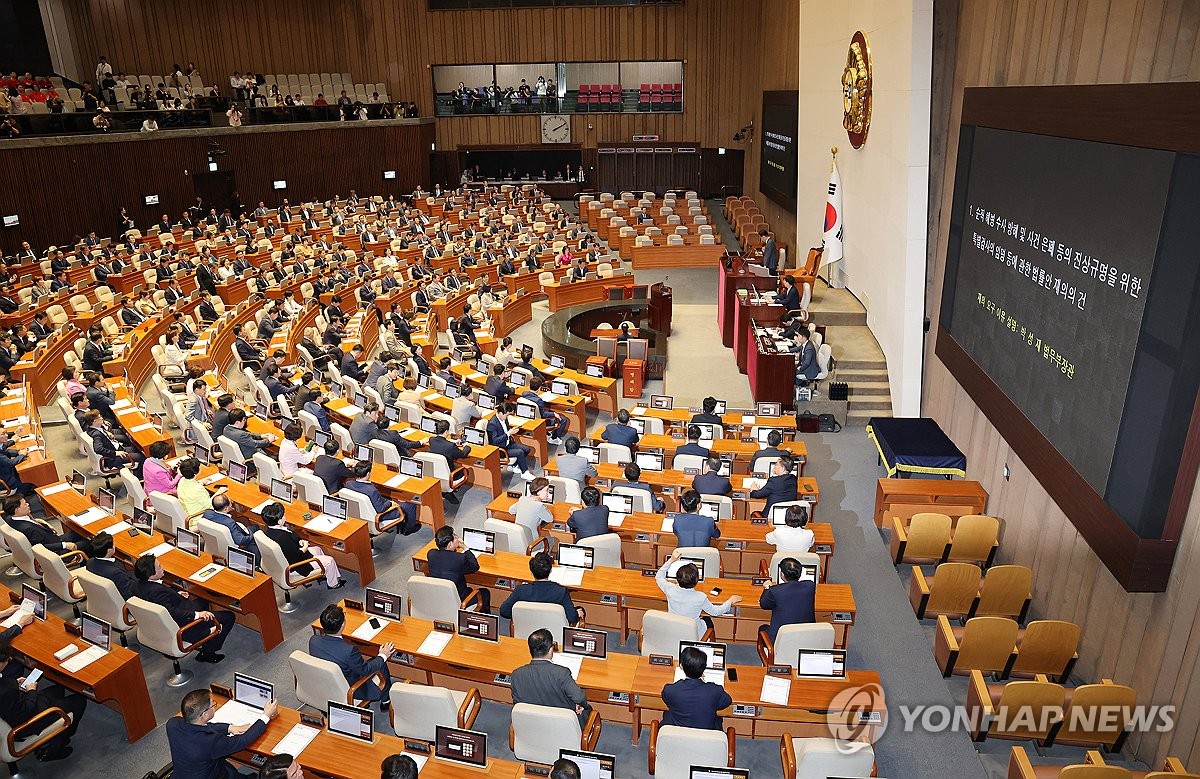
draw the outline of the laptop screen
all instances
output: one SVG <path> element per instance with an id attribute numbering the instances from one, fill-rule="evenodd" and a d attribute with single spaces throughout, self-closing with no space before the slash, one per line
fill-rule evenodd
<path id="1" fill-rule="evenodd" d="M 594 554 L 595 550 L 591 547 L 564 543 L 558 546 L 558 563 L 563 566 L 575 567 L 590 570 L 594 568 Z"/>
<path id="2" fill-rule="evenodd" d="M 290 503 L 293 499 L 293 485 L 287 481 L 273 478 L 271 482 L 271 488 L 270 493 L 272 498 L 285 504 Z"/>
<path id="3" fill-rule="evenodd" d="M 568 749 L 560 749 L 560 759 L 567 759 L 573 762 L 580 770 L 580 779 L 613 779 L 615 767 L 615 756 L 611 755 Z"/>
<path id="4" fill-rule="evenodd" d="M 110 650 L 111 632 L 111 627 L 109 623 L 85 612 L 81 614 L 80 620 L 81 628 L 81 637 L 86 641 L 106 651 Z"/>
<path id="5" fill-rule="evenodd" d="M 374 451 L 369 445 L 359 444 L 355 448 L 355 460 L 369 463 L 374 461 Z"/>
<path id="6" fill-rule="evenodd" d="M 629 426 L 635 429 L 640 436 L 646 434 L 646 424 L 645 420 L 641 418 L 631 417 L 629 421 Z"/>
<path id="7" fill-rule="evenodd" d="M 517 403 L 515 407 L 517 416 L 522 418 L 531 420 L 537 418 L 539 411 L 535 405 L 528 403 L 520 402 L 522 403 Z"/>
<path id="8" fill-rule="evenodd" d="M 211 456 L 208 448 L 197 443 L 194 447 L 194 455 L 198 462 L 202 464 L 211 464 Z"/>
<path id="9" fill-rule="evenodd" d="M 352 706 L 332 701 L 328 701 L 328 730 L 332 733 L 368 742 L 373 742 L 373 714 L 371 709 Z"/>
<path id="10" fill-rule="evenodd" d="M 95 498 L 97 506 L 110 514 L 114 513 L 115 507 L 115 496 L 113 492 L 105 489 L 98 489 Z"/>
<path id="11" fill-rule="evenodd" d="M 605 660 L 607 653 L 607 632 L 602 630 L 594 630 L 569 627 L 564 626 L 563 631 L 563 637 L 562 652 Z"/>
<path id="12" fill-rule="evenodd" d="M 77 470 L 72 470 L 70 483 L 73 488 L 81 493 L 85 493 L 87 480 L 84 474 L 83 474 Z"/>
<path id="13" fill-rule="evenodd" d="M 348 518 L 348 500 L 326 495 L 322 497 L 322 513 L 335 519 L 344 520 Z"/>
<path id="14" fill-rule="evenodd" d="M 365 393 L 357 392 L 354 396 L 354 405 L 360 408 L 365 409 L 368 403 L 368 399 Z"/>
<path id="15" fill-rule="evenodd" d="M 571 395 L 571 386 L 568 382 L 560 380 L 555 380 L 551 382 L 551 390 L 554 394 L 561 395 Z"/>
<path id="16" fill-rule="evenodd" d="M 234 700 L 240 703 L 261 709 L 274 698 L 273 687 L 271 683 L 240 673 L 234 673 Z"/>
<path id="17" fill-rule="evenodd" d="M 428 389 L 430 385 L 430 375 L 423 373 L 418 373 L 416 379 L 418 386 L 424 389 Z"/>
<path id="18" fill-rule="evenodd" d="M 602 496 L 603 505 L 609 507 L 610 513 L 627 515 L 633 512 L 633 496 L 617 494 L 606 494 Z"/>
<path id="19" fill-rule="evenodd" d="M 487 767 L 487 733 L 447 727 L 442 725 L 437 725 L 435 739 L 435 756 L 440 759 L 452 761 L 475 767 Z"/>
<path id="20" fill-rule="evenodd" d="M 766 445 L 769 433 L 778 431 L 782 436 L 782 429 L 773 427 L 759 427 L 756 431 L 756 440 L 761 445 Z"/>
<path id="21" fill-rule="evenodd" d="M 231 546 L 227 551 L 227 564 L 230 569 L 239 573 L 250 576 L 254 575 L 256 560 L 254 553 Z"/>
<path id="22" fill-rule="evenodd" d="M 495 532 L 468 528 L 463 530 L 461 535 L 463 543 L 476 554 L 495 554 Z"/>
<path id="23" fill-rule="evenodd" d="M 436 434 L 437 420 L 430 416 L 424 416 L 421 418 L 420 427 L 421 431 L 430 434 Z"/>
<path id="24" fill-rule="evenodd" d="M 836 679 L 844 679 L 846 674 L 845 661 L 845 650 L 821 650 L 799 649 L 796 667 L 797 675 Z"/>
<path id="25" fill-rule="evenodd" d="M 497 642 L 499 638 L 499 616 L 464 610 L 458 610 L 458 633 L 463 636 Z"/>
<path id="26" fill-rule="evenodd" d="M 527 380 L 525 375 L 514 371 L 509 375 L 509 382 L 513 387 L 522 388 L 527 386 Z"/>
<path id="27" fill-rule="evenodd" d="M 637 452 L 635 455 L 635 462 L 641 470 L 660 472 L 663 470 L 663 455 L 659 453 L 647 452 Z"/>
<path id="28" fill-rule="evenodd" d="M 326 443 L 332 439 L 332 435 L 328 432 L 320 430 L 314 430 L 313 434 L 313 438 L 315 445 L 323 450 Z"/>
<path id="29" fill-rule="evenodd" d="M 423 474 L 423 465 L 421 461 L 414 458 L 406 458 L 401 458 L 399 470 L 401 474 L 409 477 L 420 478 Z"/>
<path id="30" fill-rule="evenodd" d="M 719 520 L 721 503 L 718 501 L 713 501 L 702 499 L 700 504 L 697 508 L 697 513 L 711 518 L 715 520 Z"/>
<path id="31" fill-rule="evenodd" d="M 692 765 L 690 769 L 689 779 L 749 779 L 750 776 L 749 769 L 716 767 L 710 767 L 698 766 Z"/>
<path id="32" fill-rule="evenodd" d="M 402 599 L 400 595 L 372 588 L 366 588 L 364 592 L 364 609 L 367 614 L 399 622 L 402 618 Z"/>
<path id="33" fill-rule="evenodd" d="M 680 654 L 684 648 L 693 647 L 699 649 L 704 652 L 707 658 L 706 670 L 724 671 L 726 663 L 727 644 L 689 641 L 679 641 Z"/>
<path id="34" fill-rule="evenodd" d="M 586 365 L 585 372 L 588 377 L 595 378 L 602 378 L 604 374 L 603 367 L 598 365 Z"/>
<path id="35" fill-rule="evenodd" d="M 486 445 L 486 439 L 484 431 L 474 428 L 464 428 L 463 433 L 465 442 L 472 445 L 477 445 L 481 446 Z"/>
<path id="36" fill-rule="evenodd" d="M 146 534 L 153 534 L 154 515 L 150 512 L 135 506 L 132 513 L 131 524 L 140 531 Z"/>
<path id="37" fill-rule="evenodd" d="M 778 402 L 756 402 L 756 415 L 766 417 L 777 417 L 781 416 L 782 410 L 782 404 Z"/>
<path id="38" fill-rule="evenodd" d="M 459 397 L 461 393 L 460 386 L 454 383 L 447 383 L 444 394 L 450 399 L 454 399 Z"/>
<path id="39" fill-rule="evenodd" d="M 22 583 L 22 603 L 29 602 L 33 607 L 33 614 L 36 619 L 44 620 L 46 613 L 46 593 L 33 587 L 26 583 Z"/>
<path id="40" fill-rule="evenodd" d="M 391 405 L 385 405 L 383 409 L 385 417 L 390 423 L 396 423 L 400 421 L 401 415 L 399 408 Z"/>
<path id="41" fill-rule="evenodd" d="M 247 466 L 243 463 L 229 462 L 229 477 L 240 484 L 246 484 L 248 472 Z"/>
<path id="42" fill-rule="evenodd" d="M 701 558 L 682 557 L 668 567 L 666 577 L 668 580 L 675 581 L 677 572 L 680 568 L 689 563 L 695 565 L 697 569 L 699 582 L 704 580 L 704 560 Z"/>
<path id="43" fill-rule="evenodd" d="M 199 557 L 201 551 L 199 534 L 180 527 L 177 531 L 176 547 L 180 550 Z"/>
<path id="44" fill-rule="evenodd" d="M 479 399 L 479 407 L 484 410 L 492 410 L 496 408 L 496 397 L 486 392 L 480 391 L 478 395 Z"/>

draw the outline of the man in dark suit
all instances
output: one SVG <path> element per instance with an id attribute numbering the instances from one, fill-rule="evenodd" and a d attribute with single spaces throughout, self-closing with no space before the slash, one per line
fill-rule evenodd
<path id="1" fill-rule="evenodd" d="M 760 228 L 759 235 L 763 243 L 762 250 L 762 263 L 769 271 L 772 276 L 777 275 L 778 255 L 778 251 L 775 239 L 766 228 Z"/>
<path id="2" fill-rule="evenodd" d="M 256 372 L 261 369 L 265 356 L 262 350 L 251 343 L 248 337 L 248 331 L 244 323 L 238 330 L 235 340 L 235 349 L 243 367 L 249 367 Z"/>
<path id="3" fill-rule="evenodd" d="M 268 721 L 278 715 L 277 701 L 271 700 L 263 707 L 263 717 L 248 725 L 234 725 L 211 723 L 217 707 L 207 688 L 200 688 L 186 694 L 181 705 L 181 716 L 170 718 L 165 727 L 170 749 L 174 779 L 234 779 L 242 775 L 224 759 L 243 750 L 260 738 L 266 730 Z"/>
<path id="4" fill-rule="evenodd" d="M 3 517 L 10 527 L 27 538 L 31 547 L 40 544 L 57 554 L 78 550 L 89 556 L 94 552 L 91 543 L 72 531 L 65 532 L 60 534 L 44 520 L 35 519 L 32 514 L 30 505 L 23 495 L 15 494 L 5 497 L 3 503 Z"/>
<path id="5" fill-rule="evenodd" d="M 307 540 L 302 539 L 286 525 L 284 505 L 276 501 L 272 501 L 262 509 L 261 514 L 265 527 L 261 532 L 269 539 L 279 546 L 291 570 L 303 578 L 314 572 L 312 560 L 319 564 L 325 577 L 328 589 L 338 589 L 346 585 L 346 580 L 340 577 L 340 571 L 336 562 L 318 547 L 310 545 Z"/>
<path id="6" fill-rule="evenodd" d="M 629 425 L 630 415 L 628 410 L 623 408 L 618 411 L 616 421 L 607 425 L 601 435 L 602 439 L 607 442 L 632 447 L 636 446 L 640 437 L 637 431 Z"/>
<path id="7" fill-rule="evenodd" d="M 219 652 L 235 623 L 234 613 L 226 611 L 210 611 L 206 602 L 193 596 L 185 597 L 161 582 L 165 572 L 153 554 L 145 554 L 136 561 L 133 572 L 138 580 L 138 597 L 164 607 L 178 626 L 182 627 L 198 620 L 201 622 L 182 631 L 182 641 L 190 645 L 212 634 L 211 638 L 202 644 L 196 658 L 197 662 L 218 663 L 226 657 Z"/>
<path id="8" fill-rule="evenodd" d="M 88 572 L 112 581 L 117 588 L 122 598 L 126 600 L 137 595 L 138 584 L 136 578 L 121 564 L 113 556 L 114 545 L 112 536 L 102 530 L 92 538 L 93 553 L 87 562 L 85 567 Z"/>
<path id="9" fill-rule="evenodd" d="M 781 582 L 773 587 L 769 580 L 764 584 L 764 589 L 760 596 L 760 608 L 771 612 L 771 621 L 769 625 L 760 626 L 760 632 L 765 632 L 773 642 L 780 628 L 786 625 L 810 623 L 815 622 L 814 605 L 816 582 L 810 579 L 800 580 L 803 570 L 801 565 L 795 558 L 787 557 L 779 565 Z"/>
<path id="10" fill-rule="evenodd" d="M 791 273 L 783 277 L 784 285 L 784 290 L 777 302 L 783 307 L 786 312 L 796 311 L 800 309 L 800 297 L 797 288 L 795 278 Z"/>
<path id="11" fill-rule="evenodd" d="M 756 470 L 756 464 L 759 458 L 782 457 L 791 453 L 779 448 L 782 442 L 782 434 L 777 430 L 773 430 L 767 434 L 767 446 L 755 452 L 751 459 L 750 468 L 751 473 L 760 472 Z M 765 467 L 761 470 L 766 471 Z"/>
<path id="12" fill-rule="evenodd" d="M 339 457 L 340 447 L 336 439 L 331 439 L 324 444 L 324 454 L 319 455 L 314 462 L 314 474 L 320 478 L 325 485 L 327 492 L 332 495 L 338 492 L 342 487 L 346 480 L 353 478 L 354 474 Z"/>
<path id="13" fill-rule="evenodd" d="M 723 424 L 722 418 L 715 413 L 717 405 L 717 398 L 709 396 L 702 401 L 702 406 L 703 412 L 693 415 L 690 421 L 692 423 L 701 423 L 718 425 L 719 426 Z"/>
<path id="14" fill-rule="evenodd" d="M 548 444 L 557 445 L 561 442 L 569 423 L 567 418 L 549 409 L 539 394 L 544 383 L 543 378 L 536 373 L 531 379 L 525 392 L 520 395 L 522 399 L 534 404 L 538 409 L 540 417 L 547 421 L 547 432 Z"/>
<path id="15" fill-rule="evenodd" d="M 449 428 L 449 422 L 444 419 L 437 419 L 435 423 L 435 435 L 426 442 L 430 453 L 440 455 L 446 460 L 449 471 L 453 472 L 456 468 L 458 460 L 469 457 L 472 449 L 468 443 L 460 446 L 446 438 Z M 454 504 L 459 504 L 459 498 L 451 491 L 443 494 L 444 498 Z"/>
<path id="16" fill-rule="evenodd" d="M 569 529 L 574 532 L 576 542 L 582 539 L 608 533 L 609 508 L 601 503 L 601 494 L 597 488 L 590 486 L 584 488 L 581 492 L 583 507 L 572 512 L 567 524 Z"/>
<path id="17" fill-rule="evenodd" d="M 693 489 L 688 489 L 680 497 L 680 503 L 683 513 L 676 514 L 673 521 L 673 530 L 677 538 L 677 547 L 709 547 L 711 540 L 720 538 L 721 534 L 716 522 L 713 518 L 699 514 L 696 511 L 701 501 L 700 493 Z"/>
<path id="18" fill-rule="evenodd" d="M 212 508 L 203 510 L 202 518 L 206 520 L 223 526 L 228 530 L 235 545 L 243 550 L 251 552 L 258 556 L 259 551 L 250 528 L 233 518 L 231 511 L 231 501 L 225 493 L 218 493 L 212 497 Z"/>
<path id="19" fill-rule="evenodd" d="M 800 354 L 796 369 L 798 383 L 804 384 L 817 378 L 820 373 L 820 367 L 816 358 L 816 348 L 810 339 L 810 335 L 806 328 L 800 328 L 795 335 L 795 346 L 790 350 Z"/>
<path id="20" fill-rule="evenodd" d="M 513 471 L 519 473 L 524 480 L 531 481 L 535 477 L 529 469 L 528 456 L 531 448 L 518 442 L 512 438 L 507 424 L 507 420 L 514 410 L 512 404 L 502 403 L 496 408 L 495 412 L 486 425 L 486 432 L 490 443 L 506 452 L 510 458 L 512 463 L 510 467 Z"/>
<path id="21" fill-rule="evenodd" d="M 372 508 L 379 517 L 379 524 L 385 526 L 399 518 L 402 512 L 405 520 L 398 526 L 401 535 L 410 535 L 418 531 L 421 527 L 417 514 L 416 505 L 409 501 L 395 502 L 384 497 L 370 479 L 372 464 L 369 460 L 356 463 L 352 469 L 354 478 L 345 483 L 344 488 L 366 496 L 370 502 Z"/>
<path id="22" fill-rule="evenodd" d="M 57 715 L 50 714 L 38 719 L 39 713 L 54 707 L 60 708 L 70 716 L 70 722 L 63 731 L 34 751 L 38 761 L 48 762 L 64 759 L 73 751 L 69 744 L 86 709 L 87 698 L 67 691 L 57 684 L 42 684 L 42 689 L 24 686 L 29 670 L 13 657 L 12 640 L 22 632 L 22 627 L 34 621 L 32 615 L 23 615 L 17 624 L 0 633 L 0 717 L 7 723 L 14 725 L 37 719 L 39 720 L 26 729 L 26 733 L 35 733 L 52 724 Z M 2 612 L 6 617 L 17 610 L 13 608 Z"/>
<path id="23" fill-rule="evenodd" d="M 356 344 L 352 347 L 350 352 L 343 355 L 339 366 L 339 370 L 343 376 L 347 376 L 361 382 L 365 380 L 366 374 L 360 363 L 364 353 L 364 347 L 360 344 Z"/>
<path id="24" fill-rule="evenodd" d="M 710 454 L 710 450 L 700 445 L 699 440 L 701 436 L 701 428 L 695 425 L 688 425 L 687 430 L 687 443 L 681 446 L 676 449 L 676 454 L 691 455 L 696 455 L 707 459 Z"/>
<path id="25" fill-rule="evenodd" d="M 377 684 L 375 679 L 366 682 L 355 691 L 355 701 L 379 701 L 381 710 L 386 710 L 391 706 L 390 695 L 391 679 L 387 661 L 394 652 L 394 646 L 390 641 L 382 645 L 377 656 L 366 660 L 358 648 L 344 639 L 341 634 L 345 624 L 345 614 L 340 606 L 334 604 L 326 607 L 319 616 L 323 634 L 310 636 L 307 652 L 313 656 L 336 664 L 349 684 L 356 684 L 360 679 L 377 673 L 382 677 L 383 685 Z"/>
<path id="26" fill-rule="evenodd" d="M 580 613 L 573 603 L 569 591 L 562 585 L 549 580 L 553 565 L 553 560 L 550 555 L 544 552 L 539 552 L 530 559 L 528 566 L 535 581 L 518 585 L 500 607 L 500 616 L 511 620 L 514 605 L 522 602 L 560 604 L 570 625 L 577 625 Z"/>
<path id="27" fill-rule="evenodd" d="M 718 457 L 710 457 L 706 463 L 706 471 L 693 478 L 692 489 L 703 495 L 716 495 L 727 496 L 733 491 L 730 481 L 727 477 L 721 476 L 719 472 L 723 463 Z"/>
<path id="28" fill-rule="evenodd" d="M 585 726 L 592 709 L 583 691 L 574 680 L 570 669 L 551 662 L 554 650 L 554 637 L 548 629 L 538 629 L 529 635 L 528 640 L 531 662 L 514 670 L 511 679 L 512 700 L 514 704 L 521 703 L 570 709 L 578 715 L 581 727 Z"/>
<path id="29" fill-rule="evenodd" d="M 506 384 L 503 378 L 504 366 L 500 364 L 493 365 L 493 374 L 486 379 L 484 387 L 484 391 L 494 396 L 498 402 L 503 402 L 509 397 L 515 394 L 511 387 Z"/>
<path id="30" fill-rule="evenodd" d="M 765 498 L 766 502 L 760 516 L 768 516 L 773 505 L 780 502 L 795 501 L 797 497 L 797 477 L 792 471 L 794 464 L 793 458 L 789 455 L 783 455 L 775 462 L 772 474 L 761 488 L 754 490 L 750 493 L 750 498 Z"/>
<path id="31" fill-rule="evenodd" d="M 220 316 L 210 298 L 202 300 L 197 309 L 198 314 L 202 323 L 208 323 L 215 322 Z M 217 293 L 213 292 L 209 294 L 215 295 Z"/>
<path id="32" fill-rule="evenodd" d="M 105 337 L 102 330 L 98 330 L 90 335 L 82 356 L 82 367 L 86 370 L 94 371 L 104 375 L 104 362 L 113 359 L 113 352 L 105 342 Z"/>
<path id="33" fill-rule="evenodd" d="M 54 330 L 47 313 L 44 311 L 39 311 L 34 315 L 34 320 L 30 326 L 29 331 L 30 335 L 39 342 L 45 340 Z"/>
<path id="34" fill-rule="evenodd" d="M 625 465 L 623 473 L 626 483 L 620 486 L 632 488 L 646 492 L 650 500 L 651 510 L 655 512 L 662 512 L 665 508 L 665 502 L 658 496 L 654 492 L 650 484 L 640 481 L 641 469 L 636 463 L 631 462 Z"/>
<path id="35" fill-rule="evenodd" d="M 234 441 L 238 446 L 244 462 L 250 460 L 256 452 L 263 450 L 275 442 L 274 436 L 253 434 L 246 429 L 247 414 L 242 408 L 235 408 L 229 411 L 228 423 L 223 430 L 221 435 Z"/>
<path id="36" fill-rule="evenodd" d="M 445 579 L 455 584 L 461 601 L 466 600 L 473 592 L 478 594 L 482 613 L 490 613 L 490 590 L 482 587 L 474 590 L 466 583 L 466 576 L 479 571 L 479 564 L 473 552 L 462 543 L 455 535 L 453 527 L 445 525 L 437 530 L 434 539 L 436 547 L 427 553 L 427 575 L 433 578 Z"/>
<path id="37" fill-rule="evenodd" d="M 721 730 L 722 724 L 717 712 L 732 705 L 732 698 L 720 684 L 703 681 L 702 677 L 707 665 L 707 654 L 695 647 L 686 647 L 680 653 L 680 666 L 686 678 L 663 686 L 661 696 L 667 708 L 660 724 L 692 728 Z"/>
<path id="38" fill-rule="evenodd" d="M 137 451 L 125 451 L 122 443 L 114 438 L 105 427 L 99 411 L 92 409 L 83 415 L 83 432 L 91 438 L 94 451 L 100 458 L 102 467 L 106 470 L 117 470 L 127 466 L 138 480 L 142 480 L 142 468 L 145 458 L 143 454 Z"/>

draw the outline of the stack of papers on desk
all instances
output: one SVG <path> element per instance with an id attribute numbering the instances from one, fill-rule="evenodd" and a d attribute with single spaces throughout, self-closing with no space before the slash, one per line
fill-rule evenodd
<path id="1" fill-rule="evenodd" d="M 551 658 L 551 662 L 569 669 L 573 678 L 577 680 L 578 678 L 583 657 L 582 655 L 567 654 L 555 652 Z"/>
<path id="2" fill-rule="evenodd" d="M 791 341 L 775 339 L 774 344 L 776 351 L 781 353 L 788 352 L 792 345 Z"/>
<path id="3" fill-rule="evenodd" d="M 102 519 L 112 519 L 112 515 L 100 508 L 94 506 L 81 513 L 73 516 L 72 519 L 75 523 L 84 526 L 89 525 Z"/>
<path id="4" fill-rule="evenodd" d="M 4 423 L 4 427 L 15 427 L 28 424 L 29 420 L 29 416 L 22 415 L 6 421 Z"/>
<path id="5" fill-rule="evenodd" d="M 2 622 L 0 622 L 0 628 L 6 629 L 16 625 L 19 620 L 26 614 L 33 614 L 35 611 L 35 607 L 31 600 L 25 600 L 20 604 L 20 608 Z"/>
<path id="6" fill-rule="evenodd" d="M 544 402 L 549 403 L 559 400 L 561 396 L 558 395 L 552 392 L 544 392 L 539 394 L 539 398 Z"/>
<path id="7" fill-rule="evenodd" d="M 42 489 L 42 494 L 47 496 L 55 494 L 71 488 L 71 485 L 68 481 Z"/>
<path id="8" fill-rule="evenodd" d="M 21 405 L 25 402 L 20 398 L 13 398 L 1 401 L 0 402 L 0 406 L 8 406 Z"/>
<path id="9" fill-rule="evenodd" d="M 790 698 L 791 679 L 768 675 L 764 677 L 760 698 L 763 702 L 786 707 Z"/>
<path id="10" fill-rule="evenodd" d="M 128 522 L 123 520 L 103 530 L 111 536 L 115 536 L 118 533 L 128 530 L 132 527 Z"/>
<path id="11" fill-rule="evenodd" d="M 320 514 L 305 524 L 306 529 L 316 532 L 329 533 L 344 521 L 324 514 Z"/>
<path id="12" fill-rule="evenodd" d="M 89 646 L 88 648 L 72 656 L 62 663 L 62 668 L 69 673 L 74 673 L 105 656 L 106 652 L 98 646 Z"/>
<path id="13" fill-rule="evenodd" d="M 354 405 L 349 405 L 335 410 L 339 413 L 347 417 L 352 418 L 363 412 L 363 409 Z"/>
<path id="14" fill-rule="evenodd" d="M 175 547 L 169 543 L 163 542 L 146 552 L 146 554 L 150 554 L 157 557 L 175 549 Z"/>
<path id="15" fill-rule="evenodd" d="M 221 723 L 235 726 L 248 725 L 260 720 L 267 722 L 267 718 L 261 710 L 249 705 L 233 700 L 228 700 L 217 709 L 210 722 Z"/>
<path id="16" fill-rule="evenodd" d="M 552 570 L 549 577 L 550 580 L 566 587 L 577 587 L 581 585 L 584 572 L 583 568 L 555 566 Z"/>
<path id="17" fill-rule="evenodd" d="M 417 654 L 425 656 L 438 657 L 448 644 L 454 634 L 438 631 L 431 631 L 416 651 Z"/>
<path id="18" fill-rule="evenodd" d="M 751 414 L 752 415 L 742 415 L 741 420 L 741 425 L 754 425 L 756 422 L 756 416 Z"/>
<path id="19" fill-rule="evenodd" d="M 410 477 L 403 474 L 399 474 L 394 476 L 385 482 L 385 486 L 393 488 L 398 488 L 403 486 L 407 482 Z"/>
<path id="20" fill-rule="evenodd" d="M 198 480 L 202 486 L 207 486 L 226 478 L 223 473 L 218 472 Z"/>
<path id="21" fill-rule="evenodd" d="M 474 381 L 483 380 L 487 378 L 484 373 L 474 372 L 469 374 L 468 374 L 467 378 Z"/>
<path id="22" fill-rule="evenodd" d="M 299 756 L 321 731 L 316 728 L 298 723 L 270 750 L 275 754 L 286 753 L 295 757 Z"/>
<path id="23" fill-rule="evenodd" d="M 673 532 L 673 516 L 665 516 L 662 522 L 661 532 L 666 533 Z"/>
<path id="24" fill-rule="evenodd" d="M 115 412 L 117 416 L 121 416 L 133 413 L 136 413 L 140 411 L 140 409 L 135 407 L 127 407 L 129 408 L 124 408 Z"/>
<path id="25" fill-rule="evenodd" d="M 630 410 L 631 415 L 636 416 L 643 416 L 646 412 L 646 408 L 642 406 L 637 406 Z"/>
<path id="26" fill-rule="evenodd" d="M 379 619 L 380 625 L 378 628 L 372 627 L 369 619 L 362 623 L 359 627 L 352 631 L 351 636 L 364 641 L 369 641 L 375 637 L 386 625 L 385 621 Z"/>
<path id="27" fill-rule="evenodd" d="M 130 432 L 134 433 L 152 429 L 157 429 L 154 424 L 149 422 L 130 428 Z"/>
<path id="28" fill-rule="evenodd" d="M 127 398 L 123 398 L 116 401 L 110 406 L 114 410 L 118 410 L 126 408 L 131 407 L 131 402 Z"/>
<path id="29" fill-rule="evenodd" d="M 251 509 L 251 512 L 255 514 L 261 514 L 264 509 L 269 505 L 275 501 L 273 499 L 269 499 L 262 502 Z"/>

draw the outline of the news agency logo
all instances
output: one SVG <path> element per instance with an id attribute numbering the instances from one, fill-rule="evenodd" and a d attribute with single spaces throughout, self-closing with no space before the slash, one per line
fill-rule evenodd
<path id="1" fill-rule="evenodd" d="M 836 749 L 844 754 L 851 754 L 869 745 L 873 745 L 881 738 L 887 727 L 886 707 L 882 686 L 875 684 L 848 688 L 840 692 L 831 700 L 827 716 L 827 722 L 830 733 L 836 740 Z"/>

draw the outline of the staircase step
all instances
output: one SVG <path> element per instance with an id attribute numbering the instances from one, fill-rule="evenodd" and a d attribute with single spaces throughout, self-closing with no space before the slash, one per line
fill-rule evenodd
<path id="1" fill-rule="evenodd" d="M 886 369 L 882 368 L 848 368 L 840 363 L 837 367 L 837 371 L 838 380 L 845 381 L 849 383 L 862 382 L 876 382 L 887 383 L 889 379 Z"/>
<path id="2" fill-rule="evenodd" d="M 820 324 L 832 327 L 867 326 L 866 312 L 845 312 L 837 311 L 821 312 L 819 304 L 815 304 L 810 310 L 811 318 Z"/>
<path id="3" fill-rule="evenodd" d="M 891 412 L 886 412 L 847 411 L 847 426 L 865 427 L 869 420 L 875 417 L 891 417 Z"/>
<path id="4" fill-rule="evenodd" d="M 881 411 L 890 414 L 891 408 L 890 397 L 860 396 L 856 396 L 852 393 L 849 398 L 849 403 L 848 410 L 855 411 Z"/>
<path id="5" fill-rule="evenodd" d="M 849 386 L 849 395 L 852 397 L 875 396 L 890 397 L 890 385 L 886 382 L 847 382 Z M 840 375 L 837 380 L 844 380 Z"/>
<path id="6" fill-rule="evenodd" d="M 854 371 L 867 370 L 874 371 L 883 370 L 886 374 L 886 362 L 882 360 L 872 358 L 868 359 L 843 358 L 838 356 L 837 346 L 832 344 L 836 370 L 840 374 L 844 371 Z"/>

